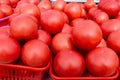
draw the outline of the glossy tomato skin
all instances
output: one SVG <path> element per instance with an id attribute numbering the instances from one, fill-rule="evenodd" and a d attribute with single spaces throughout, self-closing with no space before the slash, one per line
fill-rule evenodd
<path id="1" fill-rule="evenodd" d="M 53 49 L 54 54 L 57 54 L 59 51 L 69 49 L 74 49 L 74 48 L 71 38 L 71 34 L 67 33 L 59 33 L 55 35 L 52 40 L 51 45 L 52 51 Z"/>
<path id="2" fill-rule="evenodd" d="M 38 30 L 38 26 L 35 21 L 31 18 L 32 17 L 26 14 L 22 14 L 12 19 L 12 21 L 10 23 L 10 32 L 12 36 L 13 37 L 18 40 L 21 41 L 23 41 L 26 40 L 24 41 L 32 39 L 37 38 L 38 34 L 37 32 Z"/>
<path id="3" fill-rule="evenodd" d="M 82 13 L 82 9 L 79 4 L 80 3 L 72 2 L 70 3 L 69 3 L 64 7 L 64 11 L 70 19 L 73 19 L 81 17 Z"/>
<path id="4" fill-rule="evenodd" d="M 73 50 L 64 50 L 59 52 L 57 52 L 59 53 L 55 56 L 53 64 L 53 68 L 56 74 L 57 75 L 61 77 L 80 77 L 83 73 L 85 68 L 85 64 L 84 59 L 81 54 Z"/>
<path id="5" fill-rule="evenodd" d="M 102 32 L 98 24 L 91 20 L 85 20 L 80 23 L 79 24 L 79 25 L 73 27 L 72 32 L 72 39 L 73 43 L 77 46 L 75 47 L 78 47 L 79 49 L 90 50 L 96 47 L 100 42 L 102 38 Z"/>
<path id="6" fill-rule="evenodd" d="M 1 55 L 0 59 L 0 63 L 13 63 L 17 61 L 20 56 L 20 46 L 18 42 L 14 39 L 9 37 L 1 37 L 0 35 L 0 57 Z"/>
<path id="7" fill-rule="evenodd" d="M 116 31 L 120 30 L 120 21 L 117 19 L 111 19 L 103 23 L 100 27 L 102 31 L 103 35 L 104 38 L 107 39 L 110 33 Z"/>
<path id="8" fill-rule="evenodd" d="M 119 34 L 120 36 L 120 31 L 116 31 L 109 34 L 111 35 L 108 36 L 107 43 L 108 47 L 109 47 L 115 51 L 119 56 L 120 54 L 120 39 Z"/>
<path id="9" fill-rule="evenodd" d="M 57 33 L 61 31 L 63 27 L 65 22 L 64 19 L 64 18 L 61 12 L 56 10 L 48 10 L 44 12 L 41 16 L 40 23 L 44 30 L 45 30 L 49 33 L 52 34 L 52 35 Z"/>
<path id="10" fill-rule="evenodd" d="M 22 51 L 21 58 L 24 64 L 29 65 L 27 66 L 38 67 L 44 67 L 49 63 L 51 56 L 51 52 L 47 44 L 46 44 L 40 40 L 36 39 L 32 39 L 34 40 L 31 40 L 25 43 L 23 47 L 22 46 Z"/>
<path id="11" fill-rule="evenodd" d="M 96 48 L 92 50 L 87 54 L 86 61 L 87 69 L 95 76 L 110 76 L 114 74 L 118 68 L 119 66 L 119 60 L 117 55 L 112 49 L 105 47 L 99 47 L 97 48 Z"/>

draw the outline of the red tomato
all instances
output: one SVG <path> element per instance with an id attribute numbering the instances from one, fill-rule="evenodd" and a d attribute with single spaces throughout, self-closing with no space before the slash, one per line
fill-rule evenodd
<path id="1" fill-rule="evenodd" d="M 59 33 L 55 35 L 52 40 L 51 46 L 54 53 L 54 54 L 58 54 L 56 53 L 62 50 L 70 49 L 74 49 L 71 39 L 71 34 L 67 33 Z"/>
<path id="2" fill-rule="evenodd" d="M 116 31 L 109 34 L 111 35 L 108 36 L 107 43 L 108 47 L 109 47 L 115 51 L 116 51 L 117 54 L 120 55 L 120 39 L 119 34 L 120 36 L 120 31 Z"/>
<path id="3" fill-rule="evenodd" d="M 9 6 L 10 2 L 9 0 L 0 0 L 0 5 L 3 4 L 8 4 Z"/>
<path id="4" fill-rule="evenodd" d="M 90 18 L 91 19 L 98 23 L 100 25 L 106 21 L 109 20 L 109 15 L 96 7 L 95 8 L 91 8 L 88 13 L 88 14 Z"/>
<path id="5" fill-rule="evenodd" d="M 0 57 L 1 55 L 0 59 L 0 63 L 12 63 L 17 61 L 20 56 L 20 45 L 19 44 L 15 39 L 6 37 L 6 38 L 1 37 L 3 38 L 1 38 L 0 36 Z"/>
<path id="6" fill-rule="evenodd" d="M 82 18 L 75 18 L 77 19 L 73 19 L 70 24 L 72 26 L 76 26 L 78 25 L 83 21 L 85 20 Z"/>
<path id="7" fill-rule="evenodd" d="M 105 40 L 103 38 L 98 45 L 95 47 L 107 47 L 107 44 Z"/>
<path id="8" fill-rule="evenodd" d="M 73 19 L 81 17 L 82 13 L 82 7 L 80 7 L 79 3 L 74 2 L 70 2 L 72 3 L 69 3 L 65 6 L 64 11 L 70 19 Z"/>
<path id="9" fill-rule="evenodd" d="M 52 9 L 52 6 L 49 0 L 41 0 L 38 5 L 38 6 L 41 10 L 41 8 L 48 9 L 46 10 Z"/>
<path id="10" fill-rule="evenodd" d="M 11 5 L 11 6 L 15 8 L 19 0 L 9 0 Z"/>
<path id="11" fill-rule="evenodd" d="M 92 50 L 87 54 L 86 61 L 87 67 L 88 69 L 93 75 L 98 76 L 110 76 L 114 74 L 118 68 L 119 66 L 119 59 L 115 52 L 111 49 L 106 47 L 99 47 L 97 48 L 96 48 Z"/>
<path id="12" fill-rule="evenodd" d="M 69 19 L 67 15 L 63 12 L 61 12 L 63 16 L 65 23 L 69 24 L 67 23 L 69 23 Z"/>
<path id="13" fill-rule="evenodd" d="M 61 12 L 56 10 L 48 10 L 44 12 L 41 16 L 40 22 L 42 27 L 43 27 L 43 29 L 47 31 L 47 32 L 51 34 L 55 34 L 61 31 L 63 27 L 65 22 L 64 19 L 64 18 Z"/>
<path id="14" fill-rule="evenodd" d="M 63 0 L 57 0 L 53 3 L 53 7 L 52 5 L 53 9 L 63 11 L 65 6 L 66 6 L 66 2 Z"/>
<path id="15" fill-rule="evenodd" d="M 96 47 L 100 42 L 102 38 L 102 32 L 98 24 L 91 20 L 85 20 L 80 23 L 79 24 L 79 25 L 74 26 L 72 30 L 72 40 L 73 42 L 79 49 L 90 50 Z"/>
<path id="16" fill-rule="evenodd" d="M 48 63 L 50 60 L 51 56 L 51 52 L 48 46 L 46 45 L 48 44 L 46 44 L 41 41 L 37 39 L 32 39 L 34 40 L 31 40 L 25 43 L 23 47 L 22 46 L 22 51 L 21 58 L 24 64 L 29 65 L 27 66 L 40 67 L 45 67 Z"/>
<path id="17" fill-rule="evenodd" d="M 23 2 L 29 3 L 33 4 L 38 5 L 39 1 L 40 0 L 20 0 Z"/>
<path id="18" fill-rule="evenodd" d="M 107 38 L 111 32 L 115 31 L 120 30 L 120 21 L 117 19 L 111 19 L 105 22 L 100 26 L 103 34 L 103 36 L 106 40 Z"/>
<path id="19" fill-rule="evenodd" d="M 96 2 L 95 4 L 94 0 L 87 0 L 84 4 L 86 10 L 88 10 L 94 7 L 96 7 Z"/>
<path id="20" fill-rule="evenodd" d="M 52 38 L 51 38 L 50 34 L 43 30 L 38 30 L 38 39 L 42 41 L 48 45 L 52 44 L 51 43 Z"/>
<path id="21" fill-rule="evenodd" d="M 12 14 L 13 12 L 12 7 L 11 6 L 6 4 L 2 4 L 1 6 L 0 4 L 0 10 L 6 15 L 4 16 L 8 16 Z"/>
<path id="22" fill-rule="evenodd" d="M 38 7 L 36 5 L 32 4 L 26 4 L 28 3 L 24 4 L 25 5 L 21 6 L 20 11 L 20 13 L 24 14 L 22 13 L 29 14 L 36 17 L 37 18 L 41 17 L 40 16 L 40 11 Z"/>
<path id="23" fill-rule="evenodd" d="M 61 77 L 80 77 L 83 73 L 85 68 L 85 64 L 84 59 L 81 54 L 73 50 L 65 50 L 58 52 L 53 61 L 54 61 L 53 64 L 53 68 L 56 74 L 57 75 Z"/>
<path id="24" fill-rule="evenodd" d="M 9 37 L 10 35 L 9 26 L 7 25 L 5 26 L 0 27 L 0 38 L 5 37 Z"/>
<path id="25" fill-rule="evenodd" d="M 110 17 L 113 17 L 117 15 L 120 10 L 120 1 L 118 0 L 110 0 L 112 1 L 108 0 L 100 0 L 99 4 L 98 2 L 98 7 L 102 10 L 106 12 Z"/>
<path id="26" fill-rule="evenodd" d="M 12 36 L 16 39 L 20 41 L 27 40 L 29 40 L 37 37 L 38 33 L 37 34 L 38 28 L 38 24 L 37 26 L 36 22 L 31 18 L 32 17 L 26 14 L 20 14 L 22 15 L 17 16 L 14 18 L 12 20 L 10 24 L 10 31 Z"/>

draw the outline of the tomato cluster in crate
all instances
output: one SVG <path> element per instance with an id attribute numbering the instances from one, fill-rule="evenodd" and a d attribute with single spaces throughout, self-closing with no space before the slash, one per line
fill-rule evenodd
<path id="1" fill-rule="evenodd" d="M 63 0 L 57 0 L 53 2 L 49 0 L 40 0 L 42 1 L 36 0 L 0 0 L 0 4 L 4 5 L 8 5 L 12 7 L 13 12 L 9 15 L 4 17 L 5 18 L 1 17 L 0 22 L 0 79 L 5 80 L 10 79 L 16 79 L 20 80 L 24 79 L 29 80 L 44 80 L 45 73 L 47 72 L 52 79 L 57 80 L 112 80 L 119 79 L 119 72 L 120 74 L 119 66 L 120 46 L 120 36 L 119 38 L 120 32 L 120 1 L 114 0 L 108 1 L 110 0 L 102 0 L 98 3 L 95 3 L 94 0 L 88 0 L 85 2 L 67 2 Z"/>

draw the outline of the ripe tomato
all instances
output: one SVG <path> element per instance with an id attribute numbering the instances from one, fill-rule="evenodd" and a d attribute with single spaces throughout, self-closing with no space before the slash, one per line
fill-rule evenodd
<path id="1" fill-rule="evenodd" d="M 65 23 L 69 24 L 67 23 L 69 23 L 69 19 L 67 15 L 63 12 L 61 12 L 63 16 Z"/>
<path id="2" fill-rule="evenodd" d="M 78 25 L 83 21 L 85 20 L 82 18 L 75 18 L 77 19 L 73 19 L 70 24 L 72 26 L 76 26 Z"/>
<path id="3" fill-rule="evenodd" d="M 64 19 L 64 18 L 61 12 L 56 10 L 49 10 L 45 11 L 44 13 L 42 13 L 40 21 L 40 23 L 44 30 L 45 30 L 49 33 L 51 34 L 55 34 L 61 31 L 63 27 L 65 22 Z"/>
<path id="4" fill-rule="evenodd" d="M 119 34 L 120 36 L 120 31 L 115 31 L 109 34 L 111 35 L 108 36 L 107 43 L 108 47 L 109 47 L 115 51 L 116 51 L 117 54 L 120 55 L 120 39 Z"/>
<path id="5" fill-rule="evenodd" d="M 10 35 L 9 26 L 8 25 L 0 27 L 0 38 L 9 37 Z"/>
<path id="6" fill-rule="evenodd" d="M 52 40 L 51 46 L 54 53 L 55 54 L 57 54 L 59 51 L 69 49 L 74 49 L 71 39 L 71 34 L 67 33 L 59 33 L 55 35 Z"/>
<path id="7" fill-rule="evenodd" d="M 94 0 L 87 0 L 84 4 L 86 10 L 90 10 L 92 8 L 96 7 L 96 2 L 95 4 Z"/>
<path id="8" fill-rule="evenodd" d="M 118 68 L 119 66 L 119 59 L 117 55 L 112 49 L 105 47 L 100 47 L 96 48 L 92 50 L 87 54 L 86 61 L 87 68 L 93 75 L 98 76 L 110 76 L 114 74 Z"/>
<path id="9" fill-rule="evenodd" d="M 0 5 L 3 4 L 5 4 L 10 5 L 10 1 L 8 0 L 0 0 Z"/>
<path id="10" fill-rule="evenodd" d="M 27 3 L 25 4 L 24 5 L 20 7 L 20 13 L 22 13 L 23 15 L 23 13 L 32 15 L 33 16 L 37 18 L 41 17 L 40 16 L 40 11 L 38 7 L 36 5 Z"/>
<path id="11" fill-rule="evenodd" d="M 13 12 L 12 7 L 11 6 L 6 4 L 2 4 L 1 6 L 0 4 L 0 10 L 5 14 L 3 15 L 8 16 L 12 14 Z"/>
<path id="12" fill-rule="evenodd" d="M 18 40 L 21 41 L 25 40 L 29 40 L 37 37 L 38 35 L 38 31 L 37 33 L 38 29 L 38 26 L 31 16 L 26 14 L 22 14 L 18 16 L 15 17 L 15 19 L 14 17 L 10 23 L 10 32 L 13 37 Z"/>
<path id="13" fill-rule="evenodd" d="M 63 0 L 57 0 L 53 3 L 53 7 L 52 5 L 53 9 L 63 11 L 65 6 L 66 6 L 66 2 Z"/>
<path id="14" fill-rule="evenodd" d="M 51 52 L 47 44 L 46 44 L 40 40 L 36 39 L 32 39 L 34 40 L 31 40 L 27 42 L 23 45 L 22 50 L 21 58 L 24 64 L 29 65 L 27 66 L 40 67 L 45 67 L 48 63 L 50 60 L 51 56 Z"/>
<path id="15" fill-rule="evenodd" d="M 38 39 L 42 41 L 48 45 L 52 44 L 51 43 L 51 39 L 52 41 L 51 35 L 44 30 L 40 30 L 39 28 L 38 33 Z"/>
<path id="16" fill-rule="evenodd" d="M 61 77 L 80 77 L 83 73 L 85 68 L 85 64 L 84 59 L 81 54 L 73 50 L 65 50 L 58 52 L 53 61 L 53 68 L 56 74 L 57 75 Z"/>
<path id="17" fill-rule="evenodd" d="M 18 42 L 14 39 L 9 37 L 3 37 L 5 38 L 1 37 L 0 38 L 0 57 L 1 55 L 0 59 L 0 63 L 12 63 L 17 61 L 20 56 L 20 46 Z"/>
<path id="18" fill-rule="evenodd" d="M 39 1 L 40 0 L 21 0 L 22 2 L 27 3 L 38 5 Z"/>
<path id="19" fill-rule="evenodd" d="M 80 23 L 79 24 L 79 25 L 74 26 L 72 30 L 72 40 L 73 42 L 79 49 L 90 50 L 96 47 L 100 42 L 102 38 L 102 32 L 98 24 L 91 20 L 85 20 Z"/>
<path id="20" fill-rule="evenodd" d="M 64 11 L 70 19 L 73 19 L 81 17 L 82 13 L 82 7 L 78 4 L 80 3 L 72 2 L 70 3 L 69 3 L 64 7 Z"/>
<path id="21" fill-rule="evenodd" d="M 117 19 L 111 19 L 103 23 L 100 27 L 102 31 L 103 35 L 103 36 L 106 40 L 107 38 L 111 32 L 115 31 L 120 30 L 120 21 Z"/>

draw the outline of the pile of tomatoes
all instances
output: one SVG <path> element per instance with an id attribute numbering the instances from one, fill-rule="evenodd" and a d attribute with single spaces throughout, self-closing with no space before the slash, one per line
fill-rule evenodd
<path id="1" fill-rule="evenodd" d="M 42 1 L 36 0 L 0 0 L 0 14 L 0 18 L 3 18 L 2 13 L 6 16 L 10 15 L 9 20 L 7 25 L 0 27 L 0 64 L 20 64 L 26 66 L 41 68 L 46 66 L 51 61 L 51 67 L 54 75 L 61 77 L 95 77 L 93 76 L 100 77 L 106 77 L 113 76 L 117 71 L 119 67 L 120 45 L 120 36 L 119 38 L 120 32 L 120 0 L 102 0 L 97 4 L 92 0 L 88 0 L 84 3 L 76 2 L 66 2 L 63 0 L 57 0 L 54 2 L 47 0 L 40 0 Z M 14 9 L 10 11 L 5 8 L 5 6 L 14 7 Z M 5 13 L 6 11 L 10 12 Z"/>

